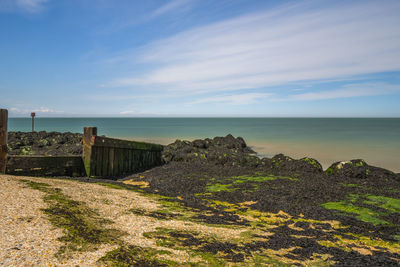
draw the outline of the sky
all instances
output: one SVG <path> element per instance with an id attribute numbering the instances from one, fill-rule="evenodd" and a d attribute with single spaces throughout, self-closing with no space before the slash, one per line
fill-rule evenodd
<path id="1" fill-rule="evenodd" d="M 0 0 L 0 107 L 9 109 L 9 117 L 26 117 L 34 110 L 40 117 L 86 117 L 91 116 L 132 117 L 162 116 L 241 117 L 400 117 L 400 0 L 367 1 L 337 1 L 195 0 Z"/>

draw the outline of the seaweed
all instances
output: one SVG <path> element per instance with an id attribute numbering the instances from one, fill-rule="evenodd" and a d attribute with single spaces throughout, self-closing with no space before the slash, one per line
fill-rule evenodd
<path id="1" fill-rule="evenodd" d="M 48 216 L 50 222 L 55 226 L 63 229 L 64 235 L 58 239 L 65 244 L 60 248 L 56 255 L 60 258 L 66 257 L 71 251 L 91 251 L 96 250 L 101 244 L 121 244 L 120 238 L 127 233 L 111 228 L 106 227 L 112 223 L 112 221 L 100 217 L 98 213 L 85 205 L 85 203 L 73 200 L 67 196 L 58 188 L 52 188 L 49 184 L 30 181 L 28 180 L 19 180 L 31 188 L 45 193 L 44 200 L 49 206 L 42 211 Z"/>

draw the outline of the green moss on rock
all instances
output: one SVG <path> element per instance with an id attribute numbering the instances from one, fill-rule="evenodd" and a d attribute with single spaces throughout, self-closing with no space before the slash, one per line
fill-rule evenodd
<path id="1" fill-rule="evenodd" d="M 314 159 L 309 157 L 307 157 L 300 159 L 300 160 L 305 162 L 314 167 L 315 169 L 322 170 L 322 166 L 321 165 L 318 161 Z"/>

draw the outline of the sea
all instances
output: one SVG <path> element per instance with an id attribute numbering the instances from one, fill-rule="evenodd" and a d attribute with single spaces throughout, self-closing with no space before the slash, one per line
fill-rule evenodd
<path id="1" fill-rule="evenodd" d="M 166 145 L 173 142 L 177 139 L 190 140 L 208 138 L 230 134 L 243 137 L 248 145 L 255 150 L 260 157 L 271 157 L 277 154 L 282 153 L 293 158 L 312 157 L 318 160 L 325 169 L 335 162 L 356 159 L 364 159 L 368 164 L 388 169 L 400 173 L 400 118 L 51 118 L 35 117 L 35 131 L 50 131 L 82 133 L 85 126 L 94 126 L 98 128 L 98 135 L 133 140 L 144 141 Z M 31 118 L 9 118 L 9 131 L 31 131 Z"/>

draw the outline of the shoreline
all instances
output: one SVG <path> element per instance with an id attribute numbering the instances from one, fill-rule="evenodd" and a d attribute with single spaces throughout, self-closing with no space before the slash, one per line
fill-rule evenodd
<path id="1" fill-rule="evenodd" d="M 396 146 L 389 148 L 368 143 L 364 145 L 358 144 L 346 145 L 348 144 L 333 141 L 329 143 L 318 140 L 314 142 L 282 140 L 263 141 L 245 138 L 246 144 L 258 154 L 254 155 L 260 158 L 264 157 L 271 158 L 276 155 L 283 154 L 294 159 L 300 159 L 306 157 L 310 157 L 315 159 L 322 165 L 323 169 L 327 169 L 332 164 L 336 162 L 348 161 L 354 159 L 362 159 L 371 165 L 387 169 L 400 174 L 400 153 Z M 15 151 L 9 155 L 31 155 L 45 153 L 52 155 L 72 154 L 77 155 L 81 153 L 80 139 L 82 134 L 61 133 L 57 132 L 42 134 L 37 131 L 33 141 L 28 132 L 21 132 L 15 136 L 15 131 L 9 138 L 9 142 L 12 150 Z M 157 143 L 163 145 L 168 145 L 173 143 L 177 140 L 185 140 L 192 141 L 200 138 L 190 138 L 177 135 L 179 138 L 146 136 L 140 136 L 124 137 L 112 135 L 110 137 L 121 139 L 153 143 Z M 24 139 L 21 145 L 19 139 L 21 138 Z"/>
<path id="2" fill-rule="evenodd" d="M 297 159 L 308 157 L 316 159 L 322 166 L 324 170 L 325 170 L 335 162 L 348 161 L 355 159 L 362 159 L 371 165 L 390 170 L 396 173 L 400 173 L 400 164 L 399 160 L 400 156 L 400 152 L 394 149 L 386 151 L 384 158 L 377 156 L 385 150 L 383 147 L 373 151 L 367 147 L 358 147 L 356 151 L 352 148 L 349 148 L 344 145 L 340 146 L 328 146 L 332 144 L 328 144 L 324 145 L 320 143 L 313 144 L 307 143 L 302 143 L 280 142 L 276 141 L 272 142 L 267 142 L 245 139 L 247 145 L 257 153 L 256 156 L 260 158 L 266 157 L 271 158 L 279 153 Z M 180 138 L 156 137 L 124 137 L 121 139 L 136 141 L 155 143 L 163 145 L 167 145 L 173 143 L 176 139 L 191 141 L 198 139 L 196 138 Z M 115 138 L 122 138 L 120 137 L 112 137 Z"/>

